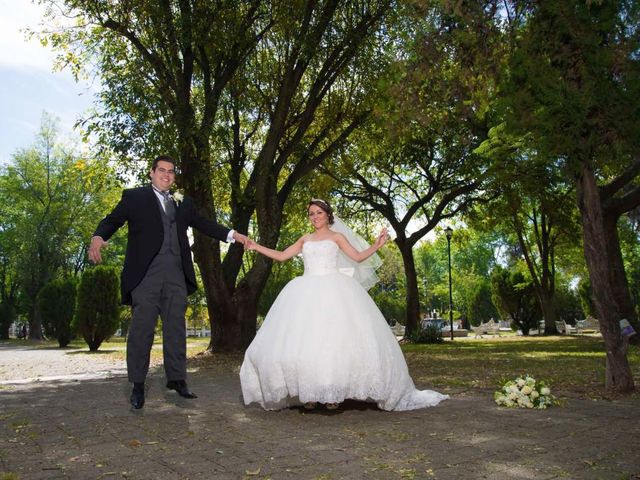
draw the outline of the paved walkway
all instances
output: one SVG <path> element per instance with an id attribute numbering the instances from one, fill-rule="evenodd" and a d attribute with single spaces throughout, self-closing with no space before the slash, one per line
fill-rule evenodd
<path id="1" fill-rule="evenodd" d="M 318 410 L 310 413 L 294 409 L 274 413 L 242 406 L 238 375 L 240 356 L 219 356 L 195 360 L 190 365 L 190 386 L 201 398 L 188 401 L 165 389 L 162 371 L 155 370 L 150 376 L 147 403 L 142 411 L 131 411 L 128 406 L 129 387 L 123 376 L 29 382 L 6 382 L 0 388 L 0 479 L 344 479 L 640 479 L 640 396 L 612 401 L 568 398 L 563 406 L 541 411 L 500 409 L 493 403 L 490 391 L 450 392 L 453 398 L 437 407 L 409 412 L 384 412 L 364 404 L 351 403 L 336 412 Z M 16 352 L 0 347 L 0 364 Z"/>
<path id="2" fill-rule="evenodd" d="M 0 342 L 0 385 L 58 380 L 75 380 L 95 378 L 102 378 L 126 374 L 126 362 L 122 360 L 114 360 L 107 354 L 110 350 L 102 350 L 92 353 L 88 353 L 87 348 L 83 349 L 48 347 L 35 347 L 25 342 L 23 345 L 6 342 Z"/>

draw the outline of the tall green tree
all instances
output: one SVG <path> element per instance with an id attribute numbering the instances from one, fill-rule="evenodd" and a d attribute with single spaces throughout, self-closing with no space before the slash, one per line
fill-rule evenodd
<path id="1" fill-rule="evenodd" d="M 444 220 L 454 218 L 484 196 L 482 184 L 486 171 L 483 159 L 472 152 L 486 139 L 488 103 L 494 82 L 492 71 L 500 56 L 499 41 L 501 34 L 497 26 L 498 13 L 483 2 L 473 2 L 473 15 L 464 16 L 439 2 L 416 2 L 414 11 L 406 12 L 407 20 L 398 24 L 402 32 L 398 37 L 397 61 L 386 73 L 379 85 L 379 101 L 373 118 L 365 131 L 358 134 L 353 145 L 342 154 L 342 165 L 332 173 L 339 179 L 339 195 L 383 217 L 394 231 L 396 243 L 402 255 L 406 277 L 407 333 L 413 332 L 418 326 L 419 312 L 419 285 L 413 251 L 418 242 Z"/>
<path id="2" fill-rule="evenodd" d="M 451 241 L 452 290 L 454 308 L 462 318 L 465 326 L 476 325 L 499 315 L 491 299 L 489 280 L 491 272 L 497 263 L 496 254 L 503 242 L 495 232 L 486 232 L 469 228 L 455 228 Z M 438 231 L 438 235 L 432 242 L 425 242 L 416 249 L 419 277 L 423 279 L 425 294 L 427 298 L 426 307 L 430 309 L 447 310 L 449 301 L 447 240 L 442 231 Z"/>
<path id="3" fill-rule="evenodd" d="M 105 112 L 89 124 L 103 135 L 104 140 L 125 158 L 148 158 L 161 149 L 178 157 L 180 172 L 177 182 L 194 200 L 203 213 L 214 219 L 218 215 L 240 231 L 247 231 L 252 217 L 257 222 L 261 241 L 269 247 L 276 247 L 285 205 L 297 183 L 328 158 L 362 122 L 367 113 L 365 86 L 377 64 L 361 52 L 369 53 L 385 40 L 376 34 L 391 5 L 391 0 L 274 2 L 257 0 L 210 2 L 152 2 L 141 0 L 114 5 L 92 0 L 51 1 L 62 6 L 62 11 L 76 14 L 81 26 L 48 36 L 55 44 L 76 54 L 65 56 L 81 63 L 92 55 L 104 84 L 102 98 Z M 245 273 L 242 246 L 232 245 L 225 254 L 216 243 L 196 232 L 194 236 L 194 252 L 203 280 L 213 330 L 211 349 L 233 349 L 246 347 L 255 334 L 258 299 L 270 272 L 271 260 L 259 257 Z"/>
<path id="4" fill-rule="evenodd" d="M 476 228 L 488 230 L 498 229 L 518 245 L 520 256 L 527 266 L 540 306 L 544 320 L 546 334 L 556 334 L 557 304 L 555 296 L 556 284 L 557 257 L 559 248 L 568 243 L 580 243 L 575 232 L 579 231 L 577 213 L 573 197 L 574 193 L 572 184 L 566 180 L 556 165 L 537 155 L 535 149 L 527 148 L 526 139 L 509 137 L 505 132 L 504 125 L 500 125 L 491 131 L 488 139 L 475 153 L 486 155 L 494 165 L 491 171 L 491 180 L 487 182 L 488 188 L 492 193 L 492 200 L 479 208 L 469 217 Z"/>
<path id="5" fill-rule="evenodd" d="M 14 253 L 17 249 L 15 243 L 15 232 L 5 223 L 0 220 L 0 339 L 8 339 L 10 327 L 16 319 L 16 315 L 18 310 L 19 292 L 19 284 L 17 279 L 16 260 Z M 0 218 L 6 218 L 3 206 L 0 205 Z"/>
<path id="6" fill-rule="evenodd" d="M 406 312 L 405 325 L 408 335 L 418 327 L 419 309 L 419 286 L 413 250 L 416 244 L 443 220 L 452 218 L 467 208 L 469 204 L 478 199 L 476 191 L 479 185 L 476 174 L 464 167 L 466 161 L 474 162 L 461 152 L 448 151 L 446 160 L 441 159 L 442 150 L 415 143 L 395 150 L 391 159 L 383 158 L 392 153 L 389 149 L 381 155 L 368 159 L 369 167 L 351 170 L 352 181 L 343 178 L 343 185 L 337 188 L 342 197 L 358 203 L 384 217 L 395 233 L 395 242 L 402 256 L 406 281 Z M 420 227 L 411 233 L 409 227 L 410 222 L 422 223 Z"/>
<path id="7" fill-rule="evenodd" d="M 11 201 L 3 202 L 0 234 L 1 250 L 6 257 L 5 265 L 11 272 L 10 287 L 5 283 L 5 295 L 11 295 L 11 288 L 17 288 L 29 321 L 29 338 L 42 339 L 41 320 L 36 299 L 41 288 L 60 273 L 73 275 L 82 269 L 86 262 L 86 238 L 99 214 L 111 200 L 117 182 L 111 174 L 110 168 L 101 162 L 85 157 L 76 151 L 76 147 L 65 145 L 58 137 L 56 120 L 44 113 L 40 132 L 34 146 L 18 151 L 10 162 L 0 170 L 0 196 Z"/>
<path id="8" fill-rule="evenodd" d="M 629 392 L 635 389 L 626 354 L 627 346 L 620 334 L 619 321 L 625 318 L 639 328 L 624 268 L 617 226 L 620 216 L 640 205 L 640 111 L 637 100 L 640 96 L 640 38 L 637 27 L 640 22 L 640 5 L 633 1 L 588 2 L 574 0 L 562 2 L 541 2 L 528 4 L 528 17 L 509 65 L 509 74 L 503 90 L 508 102 L 507 122 L 512 132 L 533 136 L 537 150 L 554 162 L 558 162 L 567 176 L 575 182 L 576 200 L 581 219 L 584 253 L 589 272 L 591 289 L 606 348 L 606 389 L 618 392 Z"/>

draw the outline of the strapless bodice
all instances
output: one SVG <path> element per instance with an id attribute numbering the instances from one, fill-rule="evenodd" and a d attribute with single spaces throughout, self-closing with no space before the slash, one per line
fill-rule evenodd
<path id="1" fill-rule="evenodd" d="M 317 241 L 306 241 L 303 246 L 302 252 L 303 256 L 305 275 L 320 275 L 338 272 L 338 261 L 339 247 L 333 240 L 319 240 Z"/>

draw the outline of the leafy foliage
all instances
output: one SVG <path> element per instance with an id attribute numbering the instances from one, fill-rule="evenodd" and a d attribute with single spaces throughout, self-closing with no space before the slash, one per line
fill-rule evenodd
<path id="1" fill-rule="evenodd" d="M 73 337 L 72 324 L 76 306 L 77 282 L 75 278 L 70 277 L 65 279 L 56 279 L 46 284 L 40 291 L 37 298 L 39 310 L 41 315 L 45 334 L 50 337 L 57 339 L 61 348 L 67 346 Z"/>
<path id="2" fill-rule="evenodd" d="M 562 283 L 557 286 L 556 293 L 556 297 L 558 317 L 573 325 L 575 320 L 584 319 L 586 316 L 583 309 L 578 291 L 566 284 Z"/>
<path id="3" fill-rule="evenodd" d="M 461 313 L 470 325 L 478 325 L 498 316 L 498 312 L 492 300 L 491 289 L 491 285 L 489 279 L 473 275 L 469 275 L 465 277 L 460 275 L 456 282 L 456 286 L 459 293 L 460 300 L 457 308 Z"/>
<path id="4" fill-rule="evenodd" d="M 0 302 L 0 339 L 9 339 L 9 330 L 12 324 L 16 318 L 15 310 L 11 304 L 7 302 Z"/>
<path id="5" fill-rule="evenodd" d="M 496 253 L 502 242 L 499 235 L 466 228 L 455 229 L 451 242 L 452 266 L 452 285 L 454 309 L 464 322 L 475 325 L 499 316 L 491 298 L 489 279 L 491 270 L 496 266 Z M 443 311 L 448 309 L 448 286 L 447 243 L 446 238 L 439 229 L 439 234 L 432 242 L 425 242 L 416 249 L 416 256 L 418 260 L 419 276 L 423 280 L 426 298 L 425 310 L 430 311 L 436 309 Z"/>
<path id="6" fill-rule="evenodd" d="M 37 295 L 44 284 L 60 275 L 73 276 L 85 268 L 87 241 L 93 231 L 96 221 L 114 200 L 114 191 L 118 186 L 111 174 L 111 168 L 100 159 L 87 158 L 76 151 L 75 147 L 66 145 L 58 138 L 56 120 L 45 114 L 42 120 L 41 129 L 34 145 L 15 154 L 11 162 L 3 167 L 0 176 L 0 196 L 12 200 L 0 206 L 0 256 L 3 260 L 3 300 L 19 297 L 23 300 L 19 308 L 28 315 L 31 338 L 39 338 L 41 330 L 37 313 Z"/>
<path id="7" fill-rule="evenodd" d="M 94 60 L 103 86 L 101 98 L 104 108 L 86 122 L 90 130 L 98 134 L 102 144 L 117 152 L 125 168 L 140 170 L 135 166 L 152 157 L 161 149 L 177 158 L 180 171 L 177 180 L 204 213 L 246 233 L 252 220 L 257 223 L 261 241 L 269 247 L 277 246 L 285 205 L 299 182 L 336 152 L 354 130 L 363 123 L 370 110 L 369 89 L 382 67 L 386 40 L 382 25 L 392 6 L 392 0 L 275 2 L 255 0 L 208 2 L 152 2 L 136 0 L 120 5 L 84 0 L 59 1 L 61 11 L 78 19 L 75 27 L 45 35 L 77 69 Z M 242 247 L 233 245 L 222 251 L 217 244 L 195 231 L 194 236 L 194 256 L 202 274 L 211 319 L 215 321 L 212 344 L 220 348 L 245 348 L 253 337 L 259 297 L 271 270 L 271 261 L 258 257 L 247 271 Z"/>
<path id="8" fill-rule="evenodd" d="M 498 266 L 491 274 L 491 288 L 494 301 L 503 319 L 510 320 L 517 329 L 521 330 L 524 336 L 528 335 L 530 329 L 536 329 L 541 315 L 539 303 L 536 297 L 531 279 L 527 279 L 521 268 L 505 269 Z"/>
<path id="9" fill-rule="evenodd" d="M 587 278 L 581 280 L 578 284 L 578 293 L 580 301 L 581 306 L 586 315 L 597 318 L 597 314 L 593 303 L 591 287 L 590 280 Z"/>
<path id="10" fill-rule="evenodd" d="M 431 343 L 441 343 L 444 341 L 442 331 L 437 325 L 433 324 L 428 324 L 426 325 L 422 325 L 415 331 L 410 333 L 407 337 L 412 343 L 420 344 Z"/>
<path id="11" fill-rule="evenodd" d="M 97 351 L 103 341 L 115 333 L 118 327 L 120 318 L 119 305 L 119 276 L 116 268 L 105 266 L 100 266 L 86 270 L 81 277 L 78 292 L 77 313 L 74 326 L 88 344 L 90 351 Z"/>

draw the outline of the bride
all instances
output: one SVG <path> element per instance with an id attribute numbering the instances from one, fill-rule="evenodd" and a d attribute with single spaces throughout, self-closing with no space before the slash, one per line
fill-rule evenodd
<path id="1" fill-rule="evenodd" d="M 285 261 L 302 252 L 305 274 L 294 279 L 285 286 L 273 304 L 255 338 L 246 351 L 240 373 L 244 404 L 259 403 L 264 409 L 273 410 L 299 405 L 313 409 L 318 402 L 333 410 L 346 399 L 374 402 L 383 410 L 409 410 L 436 405 L 449 396 L 433 391 L 416 389 L 397 341 L 377 307 L 361 284 L 369 288 L 374 282 L 375 252 L 384 245 L 388 237 L 384 229 L 372 245 L 360 251 L 354 247 L 360 239 L 335 217 L 327 201 L 313 199 L 308 206 L 308 217 L 315 231 L 302 237 L 283 251 L 272 250 L 250 240 L 244 247 L 278 261 Z M 346 265 L 352 276 L 342 273 Z"/>

